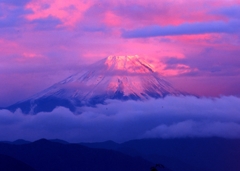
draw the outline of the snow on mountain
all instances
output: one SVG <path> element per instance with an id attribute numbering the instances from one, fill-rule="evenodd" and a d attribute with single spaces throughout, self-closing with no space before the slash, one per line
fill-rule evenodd
<path id="1" fill-rule="evenodd" d="M 89 66 L 87 70 L 74 74 L 60 82 L 55 84 L 47 89 L 25 100 L 8 107 L 9 110 L 14 111 L 19 108 L 25 113 L 35 114 L 44 111 L 51 111 L 58 106 L 63 106 L 68 108 L 72 111 L 75 112 L 78 107 L 85 106 L 94 106 L 97 104 L 104 104 L 106 99 L 133 100 L 146 100 L 152 98 L 161 98 L 167 95 L 180 95 L 181 93 L 173 88 L 171 85 L 158 74 L 153 71 L 152 66 L 137 56 L 110 56 Z"/>

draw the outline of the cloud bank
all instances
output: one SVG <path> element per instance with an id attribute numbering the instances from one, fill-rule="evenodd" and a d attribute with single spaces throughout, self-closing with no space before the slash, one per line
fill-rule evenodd
<path id="1" fill-rule="evenodd" d="M 49 113 L 40 113 L 36 115 L 25 115 L 19 110 L 14 113 L 4 110 L 0 110 L 0 139 L 3 140 L 13 140 L 21 138 L 29 140 L 35 140 L 43 137 L 50 139 L 58 138 L 73 142 L 85 142 L 112 140 L 119 142 L 140 138 L 154 138 L 158 137 L 165 138 L 188 137 L 206 137 L 215 136 L 229 138 L 240 138 L 240 98 L 232 96 L 227 96 L 212 99 L 208 98 L 198 98 L 190 96 L 186 97 L 167 97 L 163 99 L 153 99 L 145 102 L 129 101 L 122 102 L 115 100 L 108 101 L 108 105 L 99 105 L 95 108 L 86 107 L 81 109 L 83 114 L 76 115 L 64 108 L 60 107 Z"/>

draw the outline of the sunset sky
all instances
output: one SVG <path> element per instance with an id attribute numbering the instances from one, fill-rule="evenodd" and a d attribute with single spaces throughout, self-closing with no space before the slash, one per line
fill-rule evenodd
<path id="1" fill-rule="evenodd" d="M 85 69 L 88 65 L 111 55 L 137 55 L 155 66 L 154 71 L 166 77 L 175 88 L 198 96 L 167 97 L 163 99 L 151 99 L 145 102 L 108 100 L 106 105 L 99 105 L 95 108 L 84 107 L 81 115 L 75 115 L 63 107 L 57 108 L 50 112 L 42 112 L 36 115 L 23 115 L 19 108 L 15 113 L 0 108 L 0 130 L 0 140 L 14 140 L 20 138 L 31 140 L 35 140 L 39 138 L 59 138 L 75 142 L 86 141 L 104 141 L 109 139 L 121 142 L 136 138 L 160 137 L 165 138 L 193 136 L 197 137 L 208 136 L 217 136 L 231 138 L 240 138 L 240 132 L 240 40 L 240 0 L 134 0 L 4 0 L 0 0 L 0 107 L 4 107 L 25 99 L 57 82 L 61 81 L 70 75 Z"/>
<path id="2" fill-rule="evenodd" d="M 170 0 L 166 1 L 154 0 L 84 0 L 0 0 L 0 106 L 4 107 L 44 89 L 56 82 L 94 62 L 110 55 L 138 55 L 147 60 L 155 66 L 155 71 L 167 77 L 170 82 L 177 88 L 192 93 L 205 96 L 240 95 L 240 0 L 196 0 L 192 1 L 182 0 Z"/>

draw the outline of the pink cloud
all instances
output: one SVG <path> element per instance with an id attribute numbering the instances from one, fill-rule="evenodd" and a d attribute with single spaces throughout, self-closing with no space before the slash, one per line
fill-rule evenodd
<path id="1" fill-rule="evenodd" d="M 150 1 L 116 1 L 112 2 L 108 1 L 106 2 L 105 9 L 106 14 L 110 13 L 111 10 L 111 18 L 117 18 L 118 24 L 120 19 L 121 26 L 125 27 L 130 28 L 140 27 L 148 25 L 159 25 L 163 26 L 170 25 L 179 25 L 183 23 L 204 22 L 212 21 L 217 20 L 222 20 L 226 21 L 227 19 L 226 17 L 219 15 L 210 14 L 211 10 L 217 9 L 220 7 L 225 7 L 231 5 L 235 3 L 214 1 L 216 0 L 209 1 L 205 0 L 206 1 L 157 1 L 154 0 Z M 208 8 L 205 7 L 208 6 Z"/>
<path id="2" fill-rule="evenodd" d="M 0 52 L 3 56 L 3 54 L 6 55 L 13 54 L 17 52 L 15 51 L 18 47 L 19 49 L 19 46 L 16 42 L 3 39 L 0 39 Z M 12 50 L 15 49 L 14 51 Z"/>
<path id="3" fill-rule="evenodd" d="M 168 77 L 168 79 L 172 84 L 174 86 L 183 91 L 185 91 L 196 95 L 210 97 L 225 95 L 227 96 L 232 95 L 240 96 L 239 83 L 240 85 L 240 76 L 219 76 L 215 77 L 213 76 L 209 76 L 205 75 L 207 76 L 197 76 L 193 77 L 185 76 L 180 77 L 178 76 Z"/>
<path id="4" fill-rule="evenodd" d="M 0 39 L 0 55 L 2 59 L 2 62 L 5 62 L 4 68 L 13 67 L 14 69 L 13 65 L 15 65 L 15 66 L 21 63 L 33 63 L 40 62 L 40 60 L 45 59 L 43 58 L 45 57 L 40 54 L 35 53 L 34 50 L 32 50 L 22 45 L 21 45 L 17 42 L 7 40 L 3 39 Z"/>
<path id="5" fill-rule="evenodd" d="M 33 20 L 45 18 L 52 17 L 58 18 L 62 23 L 62 24 L 58 26 L 66 26 L 71 27 L 75 26 L 76 23 L 82 19 L 83 15 L 84 12 L 89 8 L 91 4 L 89 1 L 69 0 L 68 1 L 56 0 L 49 1 L 47 0 L 40 0 L 38 1 L 33 1 L 29 3 L 26 5 L 26 9 L 32 10 L 34 14 L 29 14 L 25 17 L 29 20 Z"/>
<path id="6" fill-rule="evenodd" d="M 38 1 L 32 1 L 26 5 L 26 9 L 29 9 L 33 11 L 33 14 L 26 15 L 27 20 L 33 20 L 45 18 L 49 17 L 53 17 L 57 18 L 63 23 L 58 26 L 65 26 L 72 27 L 76 25 L 82 20 L 89 17 L 87 15 L 93 15 L 91 19 L 98 17 L 98 22 L 104 23 L 111 27 L 114 26 L 132 28 L 141 26 L 158 24 L 163 26 L 168 25 L 179 25 L 186 22 L 190 23 L 195 22 L 202 22 L 218 20 L 222 20 L 226 21 L 228 19 L 221 15 L 209 14 L 210 10 L 213 10 L 222 7 L 230 6 L 237 3 L 233 1 L 230 2 L 213 0 L 209 1 L 206 0 L 202 1 L 158 1 L 154 0 L 148 1 L 108 1 L 108 0 L 100 2 L 96 1 L 81 1 L 77 0 L 61 1 L 54 0 L 50 1 L 44 0 L 40 0 Z M 88 14 L 84 13 L 91 8 L 95 8 L 92 12 Z"/>
<path id="7" fill-rule="evenodd" d="M 109 26 L 118 26 L 122 24 L 121 21 L 121 20 L 120 16 L 115 15 L 113 12 L 109 11 L 108 10 L 105 14 L 105 17 L 104 22 Z"/>

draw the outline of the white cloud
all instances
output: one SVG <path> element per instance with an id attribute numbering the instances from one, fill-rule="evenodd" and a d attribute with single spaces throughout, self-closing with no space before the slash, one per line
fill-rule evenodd
<path id="1" fill-rule="evenodd" d="M 23 115 L 19 109 L 14 113 L 4 110 L 0 110 L 0 129 L 5 131 L 0 131 L 0 140 L 14 140 L 20 138 L 30 140 L 34 140 L 45 137 L 49 139 L 58 138 L 73 142 L 88 141 L 99 141 L 112 140 L 120 142 L 132 139 L 150 137 L 160 137 L 164 138 L 181 137 L 204 137 L 215 136 L 231 138 L 240 138 L 240 98 L 231 96 L 212 99 L 206 98 L 198 98 L 189 96 L 187 97 L 167 97 L 163 99 L 153 99 L 145 102 L 133 101 L 125 101 L 109 100 L 107 105 L 99 105 L 95 108 L 86 107 L 81 109 L 83 114 L 77 115 L 73 114 L 67 109 L 60 107 L 49 113 L 40 113 L 36 115 Z"/>
<path id="2" fill-rule="evenodd" d="M 240 132 L 240 124 L 229 122 L 223 123 L 225 122 L 199 122 L 190 120 L 186 120 L 188 121 L 185 121 L 170 125 L 167 125 L 163 124 L 151 130 L 146 132 L 143 136 L 144 138 L 149 137 L 154 138 L 158 137 L 165 138 L 188 137 L 208 137 L 215 136 L 227 138 L 239 138 Z"/>

